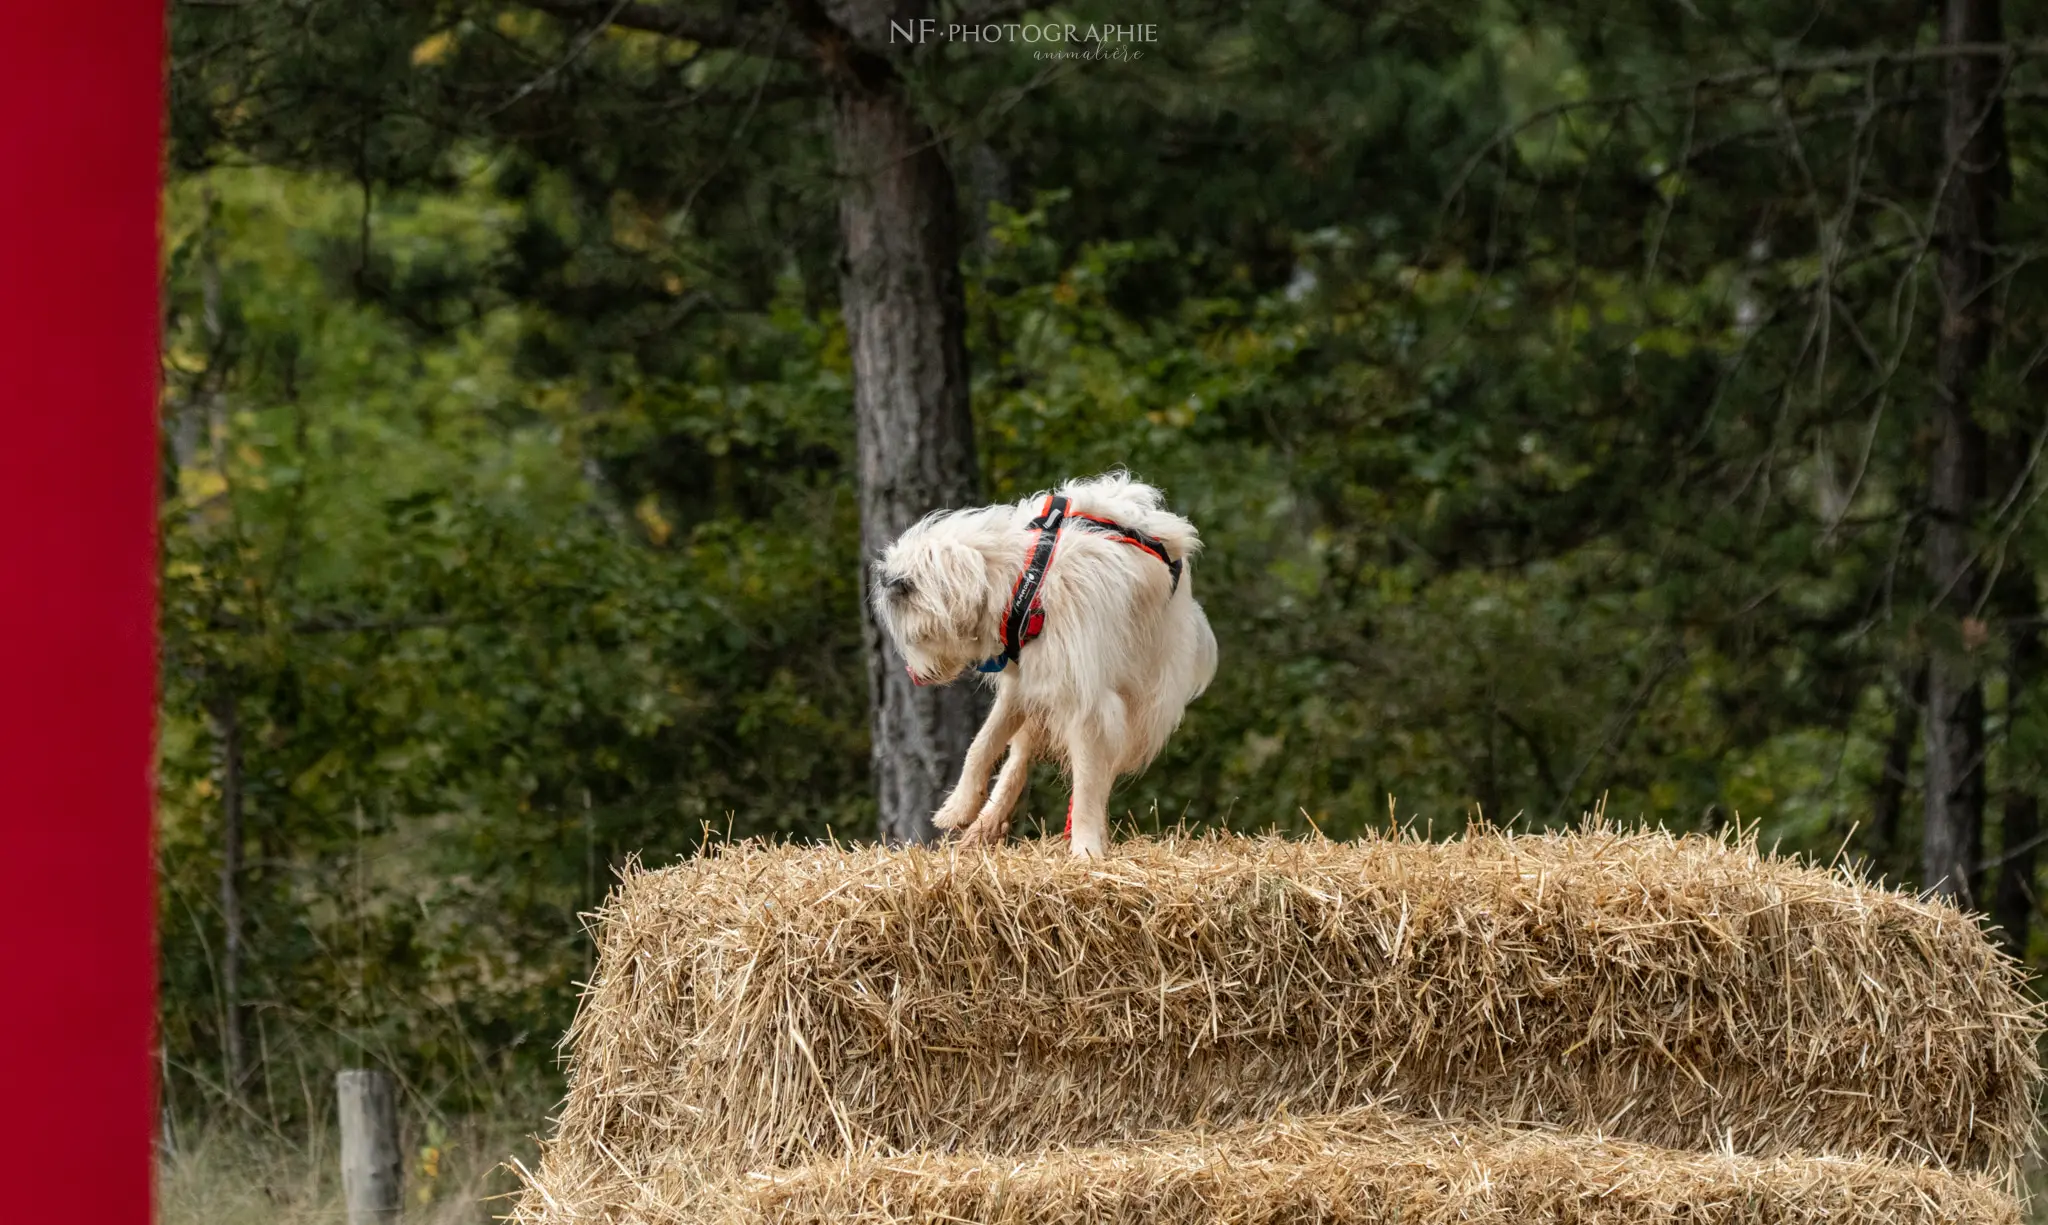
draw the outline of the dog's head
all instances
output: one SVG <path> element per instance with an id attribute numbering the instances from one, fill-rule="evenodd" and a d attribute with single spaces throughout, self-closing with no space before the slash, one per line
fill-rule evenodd
<path id="1" fill-rule="evenodd" d="M 873 604 L 879 620 L 919 684 L 948 682 L 1000 650 L 999 612 L 992 601 L 990 562 L 975 540 L 986 528 L 966 514 L 932 515 L 909 529 L 885 551 L 874 567 Z"/>

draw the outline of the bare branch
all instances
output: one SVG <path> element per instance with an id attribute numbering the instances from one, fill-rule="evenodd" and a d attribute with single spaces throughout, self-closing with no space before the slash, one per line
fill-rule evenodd
<path id="1" fill-rule="evenodd" d="M 1493 150 L 1534 127 L 1578 111 L 1628 107 L 1656 99 L 1721 90 L 1789 76 L 1811 76 L 1854 69 L 1871 70 L 1880 67 L 1967 58 L 1994 58 L 2010 65 L 2018 61 L 2048 56 L 2048 39 L 1987 43 L 1961 43 L 1834 53 L 1801 60 L 1786 60 L 1711 73 L 1657 88 L 1562 101 L 1536 111 L 1521 120 L 1503 126 L 1464 161 L 1446 193 L 1446 205 L 1461 194 L 1468 180 Z"/>
<path id="2" fill-rule="evenodd" d="M 687 40 L 704 46 L 773 58 L 797 60 L 813 58 L 811 50 L 780 23 L 768 20 L 741 18 L 706 12 L 681 4 L 661 4 L 632 0 L 617 5 L 601 0 L 525 0 L 531 7 L 568 21 L 606 23 L 625 28 Z"/>
<path id="3" fill-rule="evenodd" d="M 522 86 L 508 98 L 486 113 L 486 118 L 494 116 L 511 107 L 538 89 L 550 83 L 565 69 L 581 56 L 602 29 L 617 19 L 621 11 L 626 8 L 630 0 L 616 0 L 604 21 L 587 29 L 575 42 L 566 55 L 548 67 L 545 71 Z"/>

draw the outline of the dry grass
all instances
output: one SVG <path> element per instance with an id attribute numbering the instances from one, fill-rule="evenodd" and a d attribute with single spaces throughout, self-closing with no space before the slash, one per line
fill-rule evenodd
<path id="1" fill-rule="evenodd" d="M 600 1163 L 584 1167 L 582 1179 L 529 1195 L 516 1219 L 534 1225 L 604 1220 L 622 1225 L 726 1225 L 770 1221 L 785 1225 L 941 1221 L 1292 1225 L 1518 1225 L 1525 1222 L 1624 1225 L 1653 1222 L 1864 1225 L 2018 1225 L 2019 1206 L 1986 1178 L 1875 1160 L 1682 1153 L 1580 1136 L 1412 1122 L 1376 1111 L 1359 1109 L 1334 1118 L 1278 1121 L 1216 1133 L 1161 1136 L 1146 1144 L 1049 1152 L 1022 1159 L 973 1155 L 862 1156 L 814 1164 L 769 1176 L 728 1176 L 706 1180 L 687 1157 L 670 1157 L 634 1179 Z"/>
<path id="2" fill-rule="evenodd" d="M 161 1225 L 345 1225 L 336 1137 L 323 1125 L 289 1138 L 242 1127 L 193 1125 L 180 1129 L 178 1144 L 159 1155 L 155 1219 Z M 532 1144 L 523 1140 L 515 1123 L 486 1120 L 458 1120 L 432 1163 L 423 1161 L 424 1136 L 408 1138 L 405 1225 L 488 1225 L 508 1212 L 507 1194 L 517 1185 L 504 1163 L 509 1153 L 530 1158 Z"/>
<path id="3" fill-rule="evenodd" d="M 602 915 L 600 966 L 570 1034 L 571 1085 L 542 1181 L 592 1163 L 639 1172 L 664 1153 L 687 1152 L 713 1170 L 801 1166 L 845 1151 L 1024 1154 L 1048 1144 L 1094 1145 L 1148 1133 L 1385 1104 L 1421 1117 L 1565 1127 L 1681 1150 L 1882 1156 L 2009 1175 L 2031 1138 L 2040 1014 L 2021 992 L 2019 970 L 1953 909 L 1712 839 L 1594 830 L 1575 835 L 1327 843 L 1232 837 L 1121 844 L 1107 863 L 1074 862 L 1055 844 L 970 852 L 744 846 L 625 880 Z"/>

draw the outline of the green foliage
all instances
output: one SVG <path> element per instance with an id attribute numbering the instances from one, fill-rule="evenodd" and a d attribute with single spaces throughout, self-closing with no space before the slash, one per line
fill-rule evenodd
<path id="1" fill-rule="evenodd" d="M 170 195 L 172 327 L 167 339 L 166 677 L 162 796 L 168 1035 L 173 1049 L 204 1048 L 217 1020 L 209 908 L 222 777 L 216 751 L 225 702 L 244 728 L 251 943 L 262 975 L 255 999 L 289 1025 L 346 1026 L 362 1040 L 398 1017 L 414 1030 L 374 1040 L 448 1061 L 509 1058 L 561 1012 L 563 983 L 584 956 L 574 914 L 597 901 L 613 863 L 630 850 L 665 857 L 698 844 L 706 826 L 779 834 L 870 824 L 858 645 L 839 629 L 856 581 L 833 563 L 850 549 L 855 527 L 838 478 L 846 374 L 822 365 L 825 326 L 786 309 L 736 327 L 687 386 L 652 380 L 624 401 L 597 408 L 586 380 L 535 368 L 525 343 L 553 322 L 533 305 L 484 291 L 457 322 L 426 327 L 355 296 L 361 200 L 344 183 L 278 171 L 230 169 L 184 179 Z M 502 257 L 519 221 L 479 165 L 463 191 L 391 199 L 371 216 L 379 254 L 401 281 L 431 267 L 457 278 Z M 724 475 L 694 503 L 666 508 L 656 491 L 626 503 L 599 490 L 633 486 L 650 436 L 665 439 L 671 468 L 703 457 Z M 828 475 L 761 474 L 763 446 L 813 457 Z"/>

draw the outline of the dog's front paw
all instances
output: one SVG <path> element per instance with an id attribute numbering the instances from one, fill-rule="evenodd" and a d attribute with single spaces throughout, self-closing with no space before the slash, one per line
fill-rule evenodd
<path id="1" fill-rule="evenodd" d="M 949 798 L 934 815 L 933 824 L 939 831 L 950 831 L 969 826 L 978 805 L 955 801 Z"/>
<path id="2" fill-rule="evenodd" d="M 1009 821 L 995 817 L 990 814 L 983 814 L 961 834 L 958 841 L 963 846 L 999 846 L 1009 834 Z"/>

